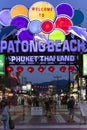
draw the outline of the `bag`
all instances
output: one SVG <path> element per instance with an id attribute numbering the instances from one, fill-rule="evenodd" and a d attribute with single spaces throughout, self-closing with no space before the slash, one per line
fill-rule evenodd
<path id="1" fill-rule="evenodd" d="M 11 118 L 10 116 L 9 119 L 9 127 L 10 129 L 14 129 L 14 122 Z"/>
<path id="2" fill-rule="evenodd" d="M 2 115 L 1 121 L 2 120 L 3 121 L 7 121 L 7 115 Z"/>

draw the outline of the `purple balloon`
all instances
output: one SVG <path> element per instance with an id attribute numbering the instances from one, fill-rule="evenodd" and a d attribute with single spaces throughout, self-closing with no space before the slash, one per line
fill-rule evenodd
<path id="1" fill-rule="evenodd" d="M 17 26 L 19 29 L 23 28 L 27 28 L 29 20 L 28 22 L 28 19 L 22 16 L 17 16 L 13 18 L 11 22 L 11 25 Z"/>
<path id="2" fill-rule="evenodd" d="M 66 3 L 63 3 L 61 4 L 56 7 L 57 15 L 66 15 L 70 17 L 71 19 L 73 17 L 73 13 L 74 11 L 71 5 L 70 5 Z"/>
<path id="3" fill-rule="evenodd" d="M 11 21 L 11 19 L 10 10 L 2 10 L 0 13 L 0 23 L 4 26 L 9 26 Z"/>
<path id="4" fill-rule="evenodd" d="M 25 40 L 29 41 L 34 39 L 34 35 L 27 29 L 23 30 L 18 34 L 19 41 L 20 40 L 21 41 Z"/>

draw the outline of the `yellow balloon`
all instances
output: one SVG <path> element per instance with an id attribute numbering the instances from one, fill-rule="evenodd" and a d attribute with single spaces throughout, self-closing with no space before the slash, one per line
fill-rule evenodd
<path id="1" fill-rule="evenodd" d="M 16 16 L 22 15 L 23 16 L 28 17 L 28 9 L 23 5 L 18 5 L 14 6 L 11 10 L 11 17 L 14 18 Z"/>
<path id="2" fill-rule="evenodd" d="M 42 21 L 48 19 L 54 21 L 55 17 L 55 10 L 53 6 L 49 3 L 48 2 L 44 2 L 40 1 L 42 2 L 37 2 L 30 7 L 29 12 L 29 19 L 31 20 L 35 20 L 36 19 Z"/>

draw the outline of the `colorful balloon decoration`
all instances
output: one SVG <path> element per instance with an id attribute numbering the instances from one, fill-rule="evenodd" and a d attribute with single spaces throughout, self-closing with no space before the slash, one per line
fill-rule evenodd
<path id="1" fill-rule="evenodd" d="M 34 34 L 40 33 L 41 31 L 41 21 L 37 20 L 34 20 L 30 22 L 28 27 L 29 27 L 30 32 Z"/>
<path id="2" fill-rule="evenodd" d="M 29 17 L 30 21 L 35 20 L 36 20 L 36 19 L 40 21 L 44 21 L 44 20 L 48 19 L 52 21 L 54 21 L 55 17 L 55 10 L 53 6 L 49 3 L 44 1 L 39 1 L 35 3 L 29 8 Z"/>
<path id="3" fill-rule="evenodd" d="M 53 41 L 60 40 L 60 44 L 62 44 L 63 43 L 65 39 L 65 35 L 63 31 L 56 29 L 54 31 L 49 34 L 49 40 L 55 40 Z"/>
<path id="4" fill-rule="evenodd" d="M 53 29 L 53 22 L 49 20 L 46 20 L 42 22 L 41 27 L 42 31 L 46 33 L 50 33 Z"/>
<path id="5" fill-rule="evenodd" d="M 0 14 L 0 24 L 2 24 L 4 26 L 9 26 L 11 21 L 11 19 L 10 10 L 6 9 L 5 9 L 1 11 Z"/>
<path id="6" fill-rule="evenodd" d="M 21 41 L 25 40 L 29 41 L 34 39 L 34 35 L 27 29 L 24 29 L 20 31 L 18 35 L 19 40 Z"/>
<path id="7" fill-rule="evenodd" d="M 11 25 L 19 27 L 18 28 L 18 29 L 25 28 L 29 27 L 28 26 L 29 20 L 25 17 L 21 16 L 17 16 L 13 18 L 11 22 Z"/>
<path id="8" fill-rule="evenodd" d="M 68 30 L 68 29 L 70 26 L 74 26 L 73 25 L 72 21 L 68 18 L 64 16 L 59 16 L 61 17 L 57 17 L 55 22 L 54 23 L 55 28 L 57 28 L 63 30 L 66 35 L 69 33 Z"/>
<path id="9" fill-rule="evenodd" d="M 57 16 L 58 15 L 65 15 L 71 18 L 72 18 L 74 10 L 73 9 L 71 5 L 67 3 L 62 3 L 60 4 L 56 7 Z"/>
<path id="10" fill-rule="evenodd" d="M 23 5 L 18 5 L 14 6 L 11 10 L 11 17 L 13 18 L 20 15 L 23 16 L 28 17 L 28 11 L 27 7 L 26 7 Z"/>
<path id="11" fill-rule="evenodd" d="M 76 25 L 81 25 L 81 23 L 82 23 L 84 19 L 84 15 L 81 10 L 76 10 L 75 8 L 74 13 L 74 15 L 72 19 L 73 24 Z"/>

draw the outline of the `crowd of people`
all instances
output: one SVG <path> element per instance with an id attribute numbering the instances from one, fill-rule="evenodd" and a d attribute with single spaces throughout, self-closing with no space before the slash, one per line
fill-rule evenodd
<path id="1" fill-rule="evenodd" d="M 55 115 L 58 108 L 61 108 L 62 104 L 63 106 L 61 99 L 61 98 L 54 99 L 51 95 L 50 97 L 48 96 L 47 96 L 43 98 L 34 97 L 32 100 L 31 98 L 31 102 L 29 99 L 29 105 L 33 107 L 37 107 L 42 106 L 43 108 L 44 113 L 43 111 L 43 113 L 48 117 L 51 118 L 51 117 L 54 113 Z M 76 102 L 74 96 L 71 96 L 65 99 L 68 100 L 65 102 L 67 103 L 63 105 L 65 105 L 67 109 L 69 114 L 68 113 L 69 117 L 68 120 L 71 121 L 73 121 L 74 115 L 74 110 Z"/>
<path id="2" fill-rule="evenodd" d="M 61 105 L 62 105 L 61 101 L 60 100 L 60 98 L 55 99 L 55 98 L 52 97 L 54 96 L 47 96 L 42 98 L 40 97 L 35 96 L 35 97 L 27 99 L 26 101 L 28 105 L 29 108 L 34 107 L 41 107 L 43 108 L 43 112 L 46 117 L 47 115 L 47 118 L 51 118 L 54 113 L 55 115 L 58 107 L 56 106 Z M 2 117 L 7 119 L 5 121 L 3 118 L 2 122 L 3 120 L 3 124 L 4 130 L 9 130 L 9 122 L 10 112 L 9 110 L 11 106 L 9 104 L 5 98 L 6 97 L 3 97 L 1 102 L 0 107 L 2 113 Z M 67 98 L 67 102 L 66 104 L 68 112 L 68 119 L 69 121 L 73 121 L 74 119 L 74 112 L 75 104 L 75 100 L 73 96 L 69 96 L 71 97 Z M 21 99 L 21 105 L 25 105 L 25 99 L 23 96 Z M 58 102 L 60 101 L 60 103 Z"/>

